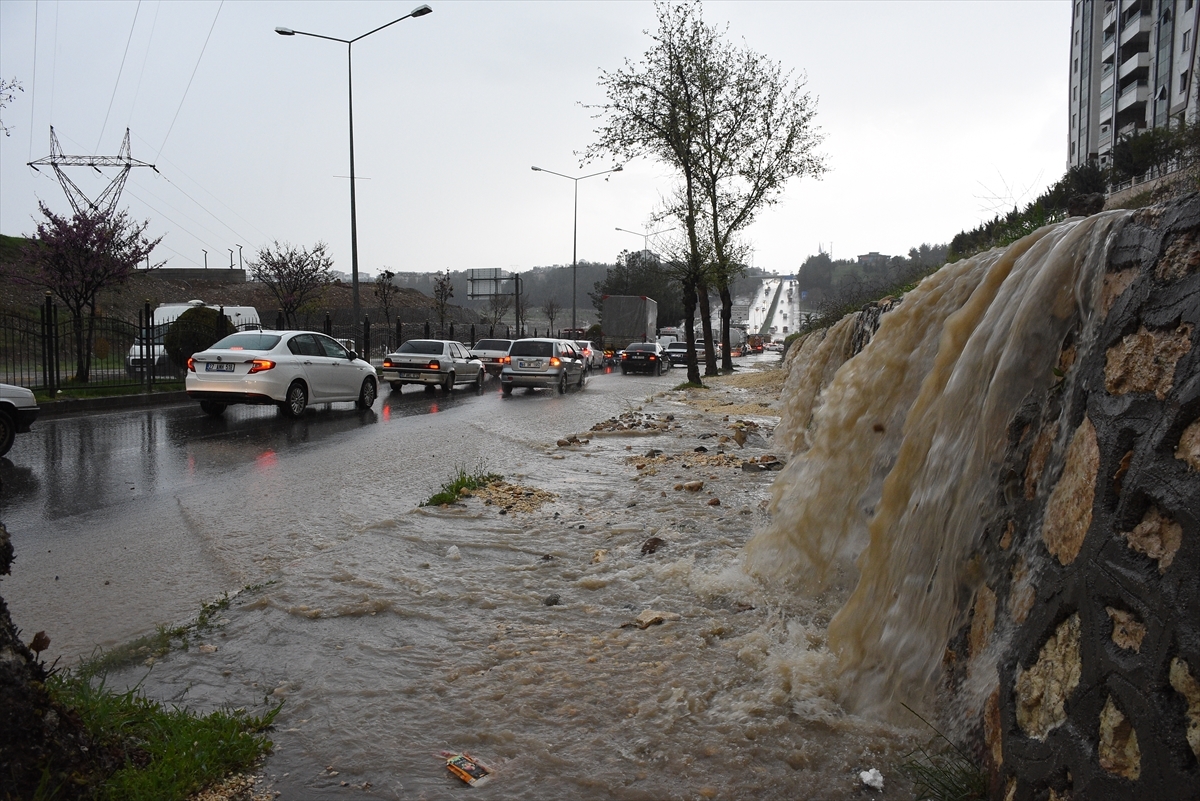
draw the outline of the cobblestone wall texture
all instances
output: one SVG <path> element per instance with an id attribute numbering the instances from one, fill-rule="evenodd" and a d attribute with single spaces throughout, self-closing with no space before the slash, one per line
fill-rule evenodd
<path id="1" fill-rule="evenodd" d="M 993 799 L 1081 800 L 1200 799 L 1200 195 L 1136 212 L 1114 236 L 1096 325 L 1080 325 L 1063 344 L 1057 385 L 1027 401 L 1011 428 L 996 517 L 990 521 L 981 556 L 986 584 L 974 596 L 970 621 L 951 649 L 953 657 L 979 661 L 988 647 L 1001 649 L 995 668 L 996 690 L 987 704 L 978 738 L 993 771 Z"/>

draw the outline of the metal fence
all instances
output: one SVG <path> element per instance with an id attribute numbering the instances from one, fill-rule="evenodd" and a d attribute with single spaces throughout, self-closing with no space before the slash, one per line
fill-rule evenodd
<path id="1" fill-rule="evenodd" d="M 146 305 L 135 322 L 111 317 L 85 316 L 78 326 L 69 312 L 48 299 L 35 315 L 0 312 L 0 381 L 50 393 L 69 388 L 154 390 L 181 384 L 186 372 L 187 343 L 199 343 L 202 349 L 232 330 L 221 306 L 210 324 L 160 318 Z M 387 353 L 395 351 L 403 341 L 417 338 L 454 339 L 469 347 L 483 337 L 519 338 L 528 331 L 504 324 L 499 325 L 448 323 L 442 328 L 436 321 L 373 323 L 367 316 L 360 325 L 334 323 L 327 313 L 320 330 L 340 340 L 359 353 L 361 357 L 379 366 Z M 282 313 L 273 321 L 263 321 L 265 330 L 287 330 Z M 90 351 L 90 358 L 79 356 Z"/>

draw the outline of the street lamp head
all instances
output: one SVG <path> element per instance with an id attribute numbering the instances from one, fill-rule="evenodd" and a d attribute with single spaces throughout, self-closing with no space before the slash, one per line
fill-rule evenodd
<path id="1" fill-rule="evenodd" d="M 432 13 L 432 8 L 425 4 L 423 4 L 414 9 L 410 14 L 411 17 L 416 18 Z"/>
<path id="2" fill-rule="evenodd" d="M 280 35 L 287 36 L 291 36 L 295 35 L 295 31 L 289 28 L 279 26 L 275 28 L 275 32 Z"/>
<path id="3" fill-rule="evenodd" d="M 542 171 L 542 168 L 540 168 L 536 166 L 533 166 L 530 168 L 534 171 Z"/>
<path id="4" fill-rule="evenodd" d="M 623 171 L 623 166 L 621 165 L 616 165 L 612 170 L 612 172 L 618 172 Z"/>

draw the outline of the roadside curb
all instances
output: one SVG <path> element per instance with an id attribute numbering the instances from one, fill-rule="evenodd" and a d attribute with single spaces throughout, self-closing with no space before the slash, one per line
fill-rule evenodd
<path id="1" fill-rule="evenodd" d="M 130 395 L 80 399 L 64 399 L 39 403 L 39 416 L 54 416 L 79 412 L 103 411 L 165 405 L 185 402 L 189 400 L 185 390 L 172 392 L 146 393 Z"/>

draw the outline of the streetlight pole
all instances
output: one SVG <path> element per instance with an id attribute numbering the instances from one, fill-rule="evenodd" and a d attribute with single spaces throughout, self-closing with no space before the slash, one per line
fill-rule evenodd
<path id="1" fill-rule="evenodd" d="M 283 36 L 303 35 L 347 44 L 348 68 L 349 155 L 350 177 L 351 250 L 352 264 L 352 292 L 353 318 L 356 332 L 360 321 L 360 299 L 357 240 L 353 116 L 352 89 L 352 44 L 372 34 L 406 19 L 419 17 L 432 13 L 432 9 L 427 5 L 422 4 L 408 14 L 349 40 L 281 27 L 276 27 L 275 32 Z M 361 348 L 361 336 L 355 335 L 356 344 Z"/>
<path id="2" fill-rule="evenodd" d="M 572 271 L 572 329 L 577 329 L 577 228 L 578 194 L 578 182 L 584 179 L 615 172 L 619 172 L 624 169 L 620 164 L 613 168 L 590 174 L 576 177 L 566 175 L 535 166 L 531 167 L 532 171 L 543 172 L 570 180 L 574 182 L 573 248 Z"/>

